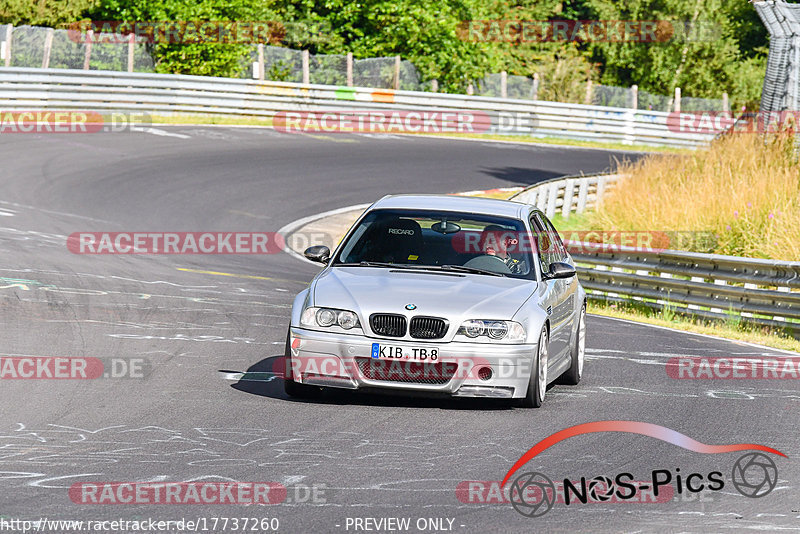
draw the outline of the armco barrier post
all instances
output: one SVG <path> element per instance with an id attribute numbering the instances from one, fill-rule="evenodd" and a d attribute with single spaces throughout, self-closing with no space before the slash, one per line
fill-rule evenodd
<path id="1" fill-rule="evenodd" d="M 582 214 L 585 210 L 587 205 L 589 184 L 589 178 L 581 178 L 580 183 L 578 197 L 578 202 L 576 210 L 576 214 Z"/>
<path id="2" fill-rule="evenodd" d="M 674 110 L 677 114 L 681 112 L 681 88 L 676 86 L 675 90 L 674 103 Z"/>
<path id="3" fill-rule="evenodd" d="M 87 32 L 85 42 L 85 52 L 84 57 L 83 70 L 89 70 L 93 39 L 93 30 L 89 29 Z"/>
<path id="4" fill-rule="evenodd" d="M 308 50 L 302 50 L 302 84 L 310 84 L 310 54 Z"/>
<path id="5" fill-rule="evenodd" d="M 501 71 L 500 76 L 500 94 L 501 98 L 508 98 L 507 87 L 507 71 Z"/>
<path id="6" fill-rule="evenodd" d="M 597 179 L 597 186 L 595 200 L 595 205 L 596 207 L 600 205 L 603 197 L 605 193 L 606 184 L 608 179 L 606 176 L 599 176 Z"/>
<path id="7" fill-rule="evenodd" d="M 538 193 L 536 201 L 536 207 L 541 211 L 545 211 L 546 207 L 547 197 L 547 193 L 549 192 L 550 184 L 544 184 L 538 189 Z"/>
<path id="8" fill-rule="evenodd" d="M 10 67 L 11 60 L 12 46 L 12 34 L 14 28 L 12 24 L 8 24 L 6 28 L 6 34 L 4 63 L 5 67 Z"/>
<path id="9" fill-rule="evenodd" d="M 394 71 L 394 90 L 400 90 L 400 77 L 401 57 L 399 56 L 395 56 Z"/>
<path id="10" fill-rule="evenodd" d="M 574 193 L 575 179 L 567 179 L 565 184 L 563 202 L 561 214 L 564 219 L 568 219 L 572 210 L 572 207 L 574 199 Z"/>
<path id="11" fill-rule="evenodd" d="M 349 88 L 353 86 L 353 56 L 352 52 L 348 52 L 346 56 L 346 84 Z"/>
<path id="12" fill-rule="evenodd" d="M 47 69 L 49 66 L 51 52 L 54 34 L 54 29 L 49 27 L 46 31 L 44 47 L 42 65 L 42 69 Z"/>
<path id="13" fill-rule="evenodd" d="M 135 46 L 135 33 L 131 33 L 128 37 L 127 48 L 127 72 L 132 73 L 134 70 Z"/>
<path id="14" fill-rule="evenodd" d="M 265 81 L 265 71 L 264 48 L 264 43 L 259 43 L 257 48 L 258 60 L 258 77 L 259 81 Z"/>
<path id="15" fill-rule="evenodd" d="M 555 182 L 550 184 L 548 193 L 547 204 L 545 213 L 547 217 L 551 218 L 555 215 L 557 202 L 558 194 L 561 189 L 560 184 Z"/>

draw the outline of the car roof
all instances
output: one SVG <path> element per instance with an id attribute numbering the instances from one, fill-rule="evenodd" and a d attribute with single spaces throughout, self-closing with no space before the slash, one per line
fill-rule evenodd
<path id="1" fill-rule="evenodd" d="M 453 195 L 391 195 L 383 197 L 372 205 L 369 209 L 417 209 L 451 211 L 487 215 L 492 215 L 510 218 L 524 219 L 530 207 L 529 205 L 512 201 Z"/>

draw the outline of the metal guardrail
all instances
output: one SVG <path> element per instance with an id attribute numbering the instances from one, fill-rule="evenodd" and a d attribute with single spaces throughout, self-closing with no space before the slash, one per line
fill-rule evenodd
<path id="1" fill-rule="evenodd" d="M 714 134 L 675 131 L 666 125 L 669 113 L 609 107 L 435 93 L 245 80 L 195 76 L 56 69 L 4 68 L 0 72 L 0 111 L 47 109 L 113 111 L 137 111 L 161 114 L 194 113 L 270 117 L 281 111 L 346 111 L 378 109 L 415 110 L 479 111 L 486 124 L 475 123 L 489 133 L 546 137 L 661 146 L 694 147 L 712 141 Z"/>
<path id="2" fill-rule="evenodd" d="M 582 284 L 593 299 L 615 301 L 637 301 L 641 304 L 656 309 L 670 308 L 677 313 L 730 321 L 740 321 L 789 330 L 800 339 L 800 262 L 786 262 L 667 250 L 659 251 L 646 251 L 625 247 L 601 247 L 590 244 L 570 244 L 568 248 L 582 250 L 573 254 Z M 596 248 L 601 250 L 586 253 Z"/>
<path id="3" fill-rule="evenodd" d="M 598 200 L 602 198 L 606 191 L 611 189 L 618 179 L 619 175 L 611 173 L 588 176 L 581 175 L 561 177 L 537 183 L 512 196 L 510 200 L 521 202 L 535 206 L 549 217 L 559 213 L 567 220 L 573 211 L 579 214 L 595 206 Z"/>
<path id="4" fill-rule="evenodd" d="M 675 313 L 717 320 L 740 321 L 787 330 L 800 340 L 800 262 L 780 261 L 678 251 L 628 247 L 614 244 L 566 242 L 576 264 L 581 282 L 591 300 L 634 303 L 658 310 L 670 309 Z M 581 211 L 589 205 L 588 198 L 593 202 L 601 198 L 607 189 L 599 184 L 614 182 L 619 176 L 608 174 L 591 176 L 569 176 L 537 184 L 514 196 L 512 200 L 533 204 L 550 216 L 560 207 L 562 214 Z M 594 194 L 589 197 L 590 183 Z"/>

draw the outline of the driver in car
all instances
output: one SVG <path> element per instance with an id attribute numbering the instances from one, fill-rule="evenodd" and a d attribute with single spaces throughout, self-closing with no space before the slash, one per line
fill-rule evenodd
<path id="1" fill-rule="evenodd" d="M 525 264 L 520 260 L 514 258 L 508 250 L 514 250 L 519 241 L 514 231 L 503 228 L 497 225 L 488 225 L 483 229 L 479 243 L 480 249 L 485 255 L 494 256 L 503 261 L 512 273 L 517 274 L 525 273 Z"/>

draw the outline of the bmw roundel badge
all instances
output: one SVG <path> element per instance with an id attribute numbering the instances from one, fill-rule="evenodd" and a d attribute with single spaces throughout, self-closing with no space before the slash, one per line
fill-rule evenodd
<path id="1" fill-rule="evenodd" d="M 412 304 L 407 304 L 405 307 L 406 310 L 414 310 L 418 307 L 416 305 Z"/>

